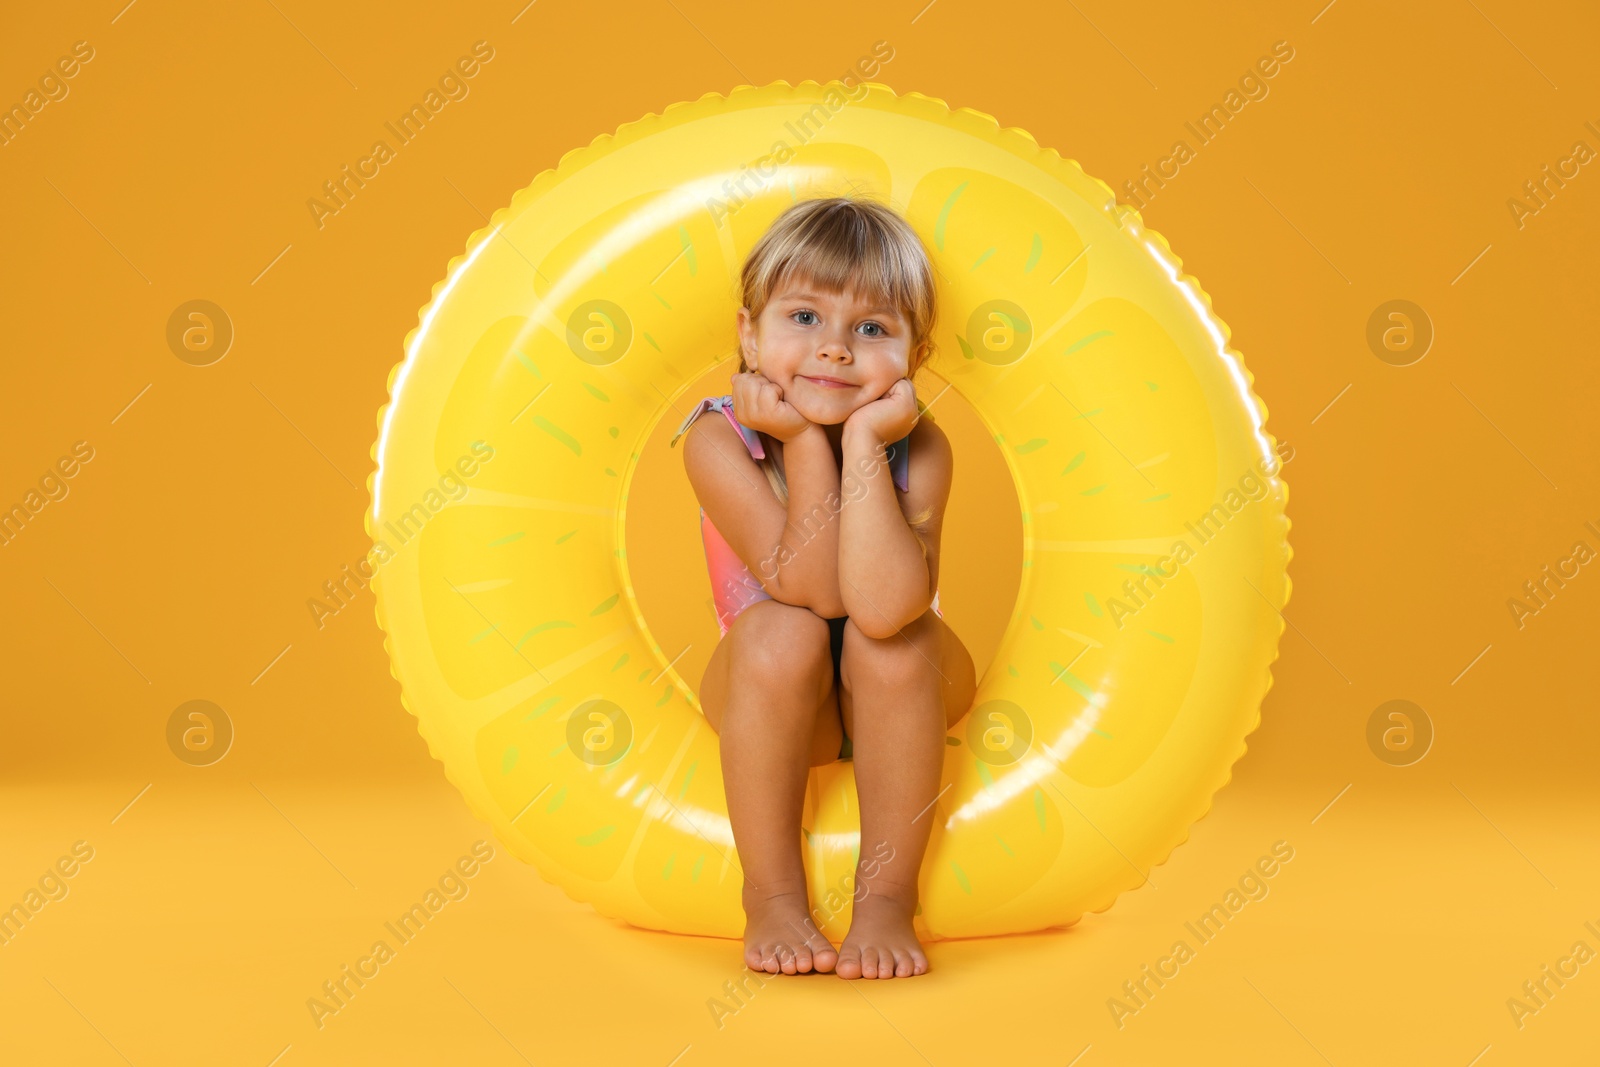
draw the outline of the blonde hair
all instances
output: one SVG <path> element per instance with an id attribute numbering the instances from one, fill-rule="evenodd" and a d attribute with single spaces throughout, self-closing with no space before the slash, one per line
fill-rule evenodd
<path id="1" fill-rule="evenodd" d="M 829 292 L 853 291 L 862 299 L 900 309 L 910 323 L 910 361 L 906 378 L 911 379 L 933 356 L 936 346 L 932 335 L 938 312 L 934 268 L 918 235 L 896 210 L 870 199 L 835 197 L 799 201 L 780 214 L 746 257 L 741 274 L 741 298 L 753 321 L 759 318 L 771 298 L 792 281 L 808 281 Z M 760 433 L 767 457 L 759 462 L 779 501 L 788 506 L 787 480 L 769 435 Z M 926 554 L 920 530 L 932 516 L 931 507 L 907 520 Z M 741 345 L 738 372 L 749 371 Z"/>

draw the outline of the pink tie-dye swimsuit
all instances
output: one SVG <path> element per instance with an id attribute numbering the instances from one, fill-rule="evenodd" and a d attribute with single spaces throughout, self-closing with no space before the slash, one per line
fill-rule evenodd
<path id="1" fill-rule="evenodd" d="M 720 631 L 725 635 L 738 614 L 753 603 L 771 598 L 758 580 L 717 530 L 701 506 L 700 511 L 702 536 Z M 757 432 L 738 422 L 733 413 L 732 394 L 705 398 L 687 416 L 672 439 L 673 445 L 699 416 L 709 410 L 720 410 L 739 433 L 752 457 L 758 460 L 764 458 L 764 449 Z M 887 456 L 893 481 L 902 492 L 908 489 L 909 465 L 909 435 L 888 447 Z M 942 619 L 937 590 L 930 605 Z"/>

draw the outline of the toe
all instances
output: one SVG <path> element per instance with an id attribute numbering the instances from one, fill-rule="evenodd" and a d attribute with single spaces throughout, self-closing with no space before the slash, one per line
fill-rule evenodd
<path id="1" fill-rule="evenodd" d="M 879 977 L 879 954 L 877 948 L 872 946 L 866 946 L 861 951 L 861 965 L 863 978 L 875 979 Z"/>
<path id="2" fill-rule="evenodd" d="M 863 976 L 862 968 L 858 950 L 852 945 L 847 944 L 841 947 L 834 970 L 837 975 L 844 979 L 856 979 Z"/>

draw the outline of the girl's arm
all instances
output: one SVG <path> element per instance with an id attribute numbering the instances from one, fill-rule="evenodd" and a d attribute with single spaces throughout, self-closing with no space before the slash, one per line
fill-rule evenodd
<path id="1" fill-rule="evenodd" d="M 783 464 L 788 493 L 788 506 L 785 524 L 775 547 L 754 571 L 763 582 L 773 573 L 778 584 L 821 617 L 836 618 L 847 614 L 840 592 L 839 565 L 841 479 L 832 448 L 822 427 L 814 424 L 783 446 Z"/>
<path id="2" fill-rule="evenodd" d="M 784 445 L 784 465 L 789 497 L 788 508 L 779 502 L 759 464 L 751 457 L 741 438 L 727 420 L 703 418 L 692 424 L 683 446 L 687 474 L 706 515 L 769 595 L 783 603 L 806 607 L 824 619 L 846 614 L 839 592 L 838 559 L 839 523 L 833 519 L 839 509 L 839 475 L 824 430 L 813 424 Z"/>
<path id="3" fill-rule="evenodd" d="M 953 456 L 947 437 L 930 419 L 920 419 L 911 432 L 909 490 L 901 501 L 884 455 L 886 444 L 866 428 L 847 425 L 842 439 L 845 470 L 867 485 L 859 500 L 853 492 L 841 517 L 838 565 L 841 595 L 848 614 L 864 635 L 880 639 L 891 636 L 929 610 L 937 583 L 942 522 L 952 480 Z M 919 539 L 906 520 L 926 508 L 932 512 Z"/>

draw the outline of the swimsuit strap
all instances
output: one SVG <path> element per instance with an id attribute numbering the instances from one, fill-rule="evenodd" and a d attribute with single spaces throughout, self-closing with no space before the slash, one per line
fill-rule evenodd
<path id="1" fill-rule="evenodd" d="M 720 397 L 708 397 L 699 402 L 683 421 L 668 445 L 672 447 L 699 416 L 710 410 L 721 411 L 740 434 L 753 458 L 759 459 L 765 458 L 764 448 L 757 433 L 739 422 L 733 414 L 732 394 L 726 394 Z M 886 455 L 893 481 L 901 491 L 907 491 L 909 486 L 909 434 L 887 447 Z"/>
<path id="2" fill-rule="evenodd" d="M 752 457 L 759 460 L 765 458 L 764 448 L 756 431 L 742 425 L 733 414 L 732 395 L 728 394 L 720 397 L 706 397 L 685 418 L 669 443 L 669 447 L 674 447 L 677 441 L 700 415 L 711 410 L 721 411 L 739 433 Z"/>

